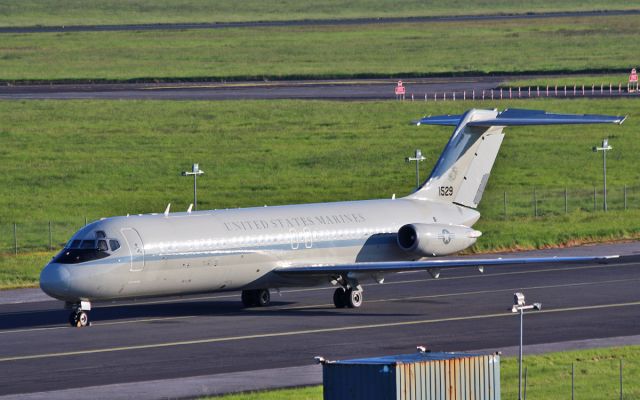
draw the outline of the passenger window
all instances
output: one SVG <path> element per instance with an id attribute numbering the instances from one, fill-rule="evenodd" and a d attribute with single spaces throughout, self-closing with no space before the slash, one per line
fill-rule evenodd
<path id="1" fill-rule="evenodd" d="M 105 240 L 98 240 L 98 245 L 97 247 L 99 251 L 108 251 L 107 241 Z"/>
<path id="2" fill-rule="evenodd" d="M 94 249 L 95 247 L 95 241 L 93 240 L 83 240 L 80 247 L 82 249 Z"/>
<path id="3" fill-rule="evenodd" d="M 119 249 L 120 245 L 118 241 L 113 239 L 109 241 L 109 244 L 111 248 L 111 251 L 117 251 L 115 250 Z"/>

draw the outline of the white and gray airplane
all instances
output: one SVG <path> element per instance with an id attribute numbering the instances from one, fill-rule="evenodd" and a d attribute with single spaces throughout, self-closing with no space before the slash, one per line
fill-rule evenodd
<path id="1" fill-rule="evenodd" d="M 337 308 L 361 306 L 363 300 L 361 283 L 369 279 L 382 284 L 385 274 L 402 271 L 425 270 L 437 278 L 441 269 L 467 267 L 482 268 L 489 265 L 510 265 L 526 263 L 556 263 L 602 261 L 609 257 L 463 259 L 440 259 L 436 257 L 456 253 L 474 244 L 482 233 L 472 228 L 480 216 L 477 209 L 504 136 L 503 128 L 507 126 L 534 125 L 623 123 L 624 118 L 600 115 L 563 115 L 534 110 L 508 109 L 504 111 L 472 109 L 461 115 L 423 117 L 416 125 L 455 125 L 454 132 L 427 180 L 414 192 L 405 197 L 385 199 L 172 213 L 167 209 L 164 213 L 113 217 L 93 222 L 80 229 L 41 272 L 40 285 L 45 293 L 64 302 L 71 311 L 69 324 L 79 327 L 88 325 L 91 302 L 96 301 L 242 290 L 242 303 L 248 307 L 269 305 L 271 289 L 295 286 L 336 285 L 333 301 Z"/>

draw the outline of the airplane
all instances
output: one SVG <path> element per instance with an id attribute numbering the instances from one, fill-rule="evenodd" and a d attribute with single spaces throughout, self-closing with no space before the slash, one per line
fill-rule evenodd
<path id="1" fill-rule="evenodd" d="M 497 110 L 471 109 L 460 115 L 427 116 L 413 123 L 417 125 L 436 125 L 455 126 L 454 131 L 429 176 L 420 187 L 406 197 L 382 199 L 201 211 L 170 213 L 170 204 L 164 213 L 120 216 L 102 219 L 82 227 L 40 273 L 40 287 L 48 296 L 65 301 L 65 307 L 71 310 L 69 324 L 76 327 L 88 326 L 92 302 L 99 301 L 242 290 L 241 300 L 245 307 L 267 306 L 270 302 L 270 289 L 334 284 L 333 304 L 338 308 L 357 308 L 363 304 L 362 281 L 383 283 L 385 274 L 404 271 L 425 270 L 437 279 L 442 269 L 472 267 L 483 271 L 484 266 L 510 265 L 533 263 L 603 262 L 617 256 L 475 259 L 443 259 L 438 257 L 454 254 L 473 245 L 482 233 L 472 228 L 481 216 L 477 209 L 504 136 L 503 129 L 508 126 L 574 124 L 622 124 L 626 117 L 595 115 L 554 114 L 536 110 L 508 109 L 501 112 Z"/>

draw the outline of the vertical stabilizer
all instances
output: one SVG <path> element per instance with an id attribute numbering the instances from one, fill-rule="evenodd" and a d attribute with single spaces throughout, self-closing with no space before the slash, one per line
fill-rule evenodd
<path id="1" fill-rule="evenodd" d="M 495 119 L 499 113 L 495 110 L 477 110 L 473 109 L 460 116 L 454 132 L 426 182 L 414 193 L 408 197 L 453 202 L 471 208 L 476 208 L 480 201 L 504 136 L 502 126 L 470 126 L 469 121 Z"/>
<path id="2" fill-rule="evenodd" d="M 448 125 L 455 126 L 454 132 L 437 162 L 430 176 L 420 188 L 408 197 L 416 199 L 435 200 L 454 203 L 475 209 L 480 202 L 485 189 L 494 163 L 504 137 L 503 130 L 506 126 L 610 123 L 621 124 L 625 118 L 599 115 L 554 114 L 536 110 L 508 109 L 504 111 L 472 109 L 461 115 L 426 117 L 417 122 L 417 124 Z"/>

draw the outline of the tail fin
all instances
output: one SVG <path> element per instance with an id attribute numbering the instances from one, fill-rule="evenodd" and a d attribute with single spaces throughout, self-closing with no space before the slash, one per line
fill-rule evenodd
<path id="1" fill-rule="evenodd" d="M 552 114 L 536 110 L 508 109 L 504 111 L 472 109 L 461 115 L 425 117 L 415 124 L 445 125 L 456 126 L 454 131 L 429 177 L 419 189 L 408 198 L 436 200 L 454 203 L 476 209 L 481 199 L 504 136 L 503 129 L 507 126 L 610 123 L 621 124 L 625 118 L 599 115 Z"/>

